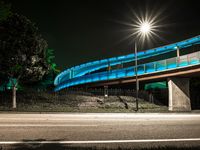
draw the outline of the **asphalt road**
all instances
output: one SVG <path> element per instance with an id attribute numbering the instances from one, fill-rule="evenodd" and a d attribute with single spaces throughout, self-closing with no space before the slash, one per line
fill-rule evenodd
<path id="1" fill-rule="evenodd" d="M 163 147 L 167 146 L 182 147 L 200 147 L 200 114 L 159 114 L 118 114 L 78 114 L 73 114 L 0 114 L 0 144 L 2 149 L 20 149 L 18 145 L 25 146 L 38 146 L 52 144 L 62 147 L 66 145 L 88 147 L 92 146 L 112 148 L 120 147 L 124 148 L 133 147 L 156 147 L 160 146 Z"/>

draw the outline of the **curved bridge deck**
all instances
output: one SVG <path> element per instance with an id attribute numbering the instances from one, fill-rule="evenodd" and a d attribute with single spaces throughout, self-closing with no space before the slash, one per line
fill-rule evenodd
<path id="1" fill-rule="evenodd" d="M 140 65 L 137 67 L 138 71 L 137 73 L 139 77 L 139 80 L 149 80 L 163 78 L 174 76 L 190 74 L 196 73 L 200 71 L 200 51 L 186 55 L 181 56 L 154 62 L 149 63 Z M 135 67 L 129 67 L 127 68 L 119 69 L 97 73 L 87 75 L 67 80 L 64 82 L 58 85 L 55 89 L 57 91 L 68 87 L 85 84 L 90 83 L 100 82 L 103 81 L 103 83 L 109 82 L 106 84 L 116 84 L 121 83 L 134 82 L 135 80 Z"/>
<path id="2" fill-rule="evenodd" d="M 59 86 L 69 80 L 76 78 L 86 76 L 89 72 L 90 74 L 94 73 L 94 72 L 104 68 L 132 62 L 134 62 L 135 58 L 135 56 L 134 54 L 130 54 L 128 55 L 120 56 L 106 59 L 90 62 L 76 66 L 69 68 L 60 73 L 55 79 L 54 84 L 57 86 Z M 152 49 L 146 51 L 138 52 L 137 55 L 138 60 L 142 60 L 165 54 L 165 56 L 168 55 L 167 53 L 176 51 L 180 49 L 184 49 L 187 47 L 191 47 L 192 45 L 196 45 L 200 43 L 200 36 L 198 36 L 179 42 L 175 43 L 160 47 Z M 135 74 L 130 72 L 130 75 L 134 75 Z M 148 66 L 146 64 L 146 66 L 148 70 Z M 82 81 L 79 83 L 82 84 Z M 129 73 L 128 69 L 127 70 Z M 68 87 L 70 86 L 65 86 Z"/>

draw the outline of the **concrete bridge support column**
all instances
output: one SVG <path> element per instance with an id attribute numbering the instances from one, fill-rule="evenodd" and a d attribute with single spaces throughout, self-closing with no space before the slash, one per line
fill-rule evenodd
<path id="1" fill-rule="evenodd" d="M 168 78 L 168 83 L 169 99 L 169 110 L 172 111 L 191 111 L 190 95 L 189 90 L 189 78 Z"/>

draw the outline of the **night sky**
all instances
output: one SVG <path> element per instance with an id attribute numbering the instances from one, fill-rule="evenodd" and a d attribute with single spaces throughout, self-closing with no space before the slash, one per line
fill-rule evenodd
<path id="1" fill-rule="evenodd" d="M 50 48 L 54 48 L 56 58 L 55 60 L 61 70 L 62 69 L 85 62 L 115 56 L 128 54 L 133 52 L 133 37 L 125 40 L 122 40 L 131 33 L 126 30 L 131 28 L 123 23 L 133 23 L 134 17 L 132 12 L 139 14 L 149 13 L 154 15 L 159 14 L 158 19 L 158 24 L 160 25 L 158 34 L 160 38 L 156 37 L 140 46 L 140 50 L 143 50 L 179 41 L 200 34 L 200 5 L 197 0 L 120 0 L 75 0 L 71 1 L 65 0 L 58 0 L 54 1 L 48 0 L 4 0 L 11 3 L 13 8 L 16 12 L 24 15 L 34 22 L 35 22 L 43 36 L 48 42 Z"/>

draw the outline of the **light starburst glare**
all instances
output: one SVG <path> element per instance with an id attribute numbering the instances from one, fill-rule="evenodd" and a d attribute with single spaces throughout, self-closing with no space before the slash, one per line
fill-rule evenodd
<path id="1" fill-rule="evenodd" d="M 141 18 L 137 17 L 138 21 L 134 22 L 136 23 L 132 25 L 133 35 L 136 36 L 137 39 L 143 43 L 145 41 L 143 40 L 148 40 L 152 38 L 153 35 L 158 35 L 156 34 L 157 28 L 159 26 L 154 25 L 156 24 L 156 20 L 155 22 L 154 18 L 147 18 L 147 16 L 144 20 L 144 18 L 139 19 Z"/>

